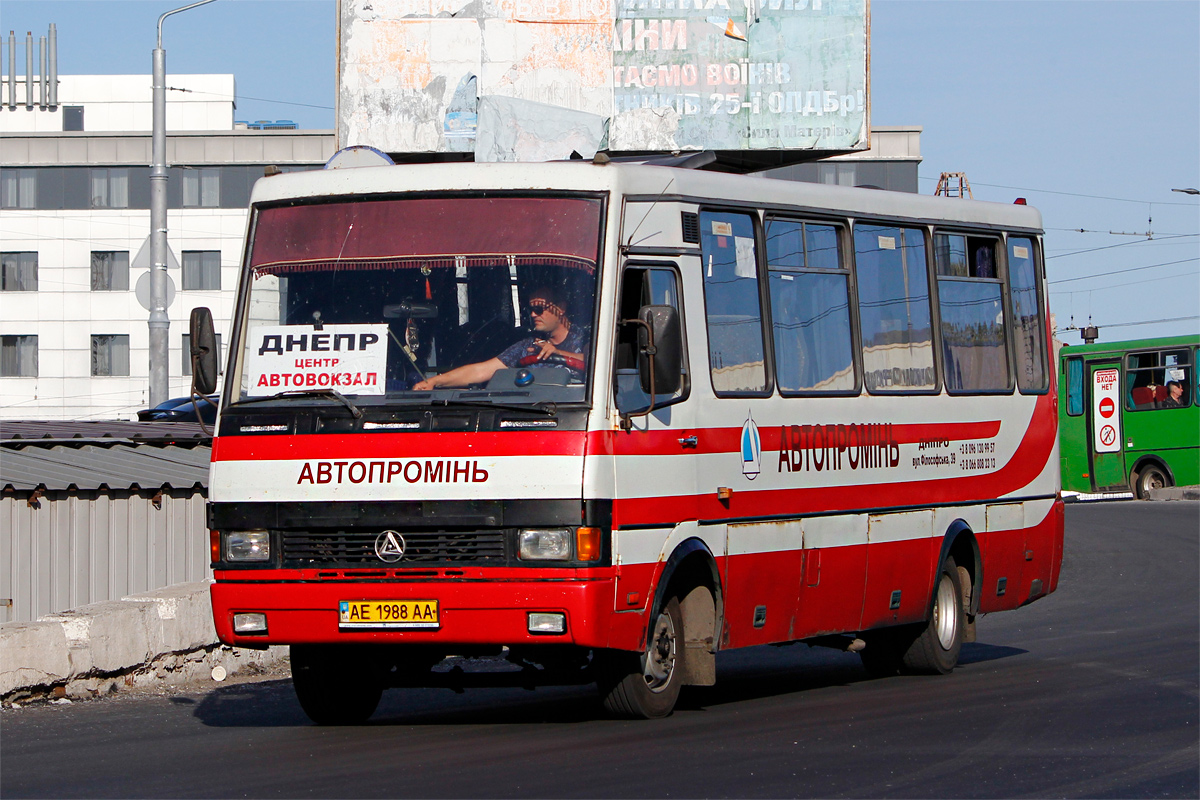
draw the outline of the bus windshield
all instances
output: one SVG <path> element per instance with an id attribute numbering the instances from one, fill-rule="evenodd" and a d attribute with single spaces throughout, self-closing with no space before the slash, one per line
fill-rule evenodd
<path id="1" fill-rule="evenodd" d="M 338 392 L 358 403 L 415 403 L 455 399 L 511 404 L 583 401 L 589 371 L 603 203 L 599 197 L 535 196 L 378 198 L 260 208 L 255 219 L 249 256 L 244 345 L 233 401 L 293 396 L 302 391 Z"/>

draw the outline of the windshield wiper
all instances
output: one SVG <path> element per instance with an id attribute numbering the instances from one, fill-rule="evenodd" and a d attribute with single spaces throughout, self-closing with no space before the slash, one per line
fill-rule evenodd
<path id="1" fill-rule="evenodd" d="M 229 406 L 249 404 L 267 401 L 289 396 L 302 397 L 310 397 L 321 396 L 334 398 L 346 407 L 355 419 L 360 419 L 363 415 L 363 411 L 336 389 L 328 388 L 324 389 L 311 389 L 282 391 L 269 396 L 250 398 L 234 402 Z"/>
<path id="2" fill-rule="evenodd" d="M 542 401 L 529 405 L 517 405 L 478 401 L 439 398 L 430 402 L 430 406 L 457 407 L 472 408 L 481 410 L 494 409 L 521 412 L 535 411 L 552 417 L 557 411 L 556 403 L 549 401 Z"/>

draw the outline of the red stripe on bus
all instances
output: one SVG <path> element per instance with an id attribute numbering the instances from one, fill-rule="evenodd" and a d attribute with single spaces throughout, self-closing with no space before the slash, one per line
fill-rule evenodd
<path id="1" fill-rule="evenodd" d="M 534 456 L 541 455 L 570 456 L 583 455 L 584 433 L 571 431 L 500 431 L 496 432 L 447 432 L 296 435 L 224 436 L 214 439 L 212 461 L 281 460 L 324 458 L 374 458 L 400 455 L 454 457 Z M 698 436 L 698 448 L 682 451 L 679 440 L 685 433 L 681 430 L 629 433 L 614 431 L 593 431 L 587 435 L 587 452 L 591 455 L 668 455 L 740 452 L 741 426 L 734 428 L 688 429 L 687 434 Z M 994 437 L 999 430 L 1000 421 L 993 422 L 892 424 L 891 436 L 900 445 L 925 440 L 959 441 Z M 777 451 L 783 426 L 760 427 L 764 451 Z"/>
<path id="2" fill-rule="evenodd" d="M 344 458 L 362 459 L 396 457 L 479 458 L 501 456 L 583 456 L 585 438 L 582 431 L 503 431 L 499 432 L 465 432 L 298 435 L 233 436 L 217 437 L 213 442 L 212 461 L 285 460 Z"/>
<path id="3" fill-rule="evenodd" d="M 655 455 L 702 454 L 740 452 L 742 426 L 725 428 L 699 428 L 646 432 L 594 431 L 588 435 L 588 455 Z M 960 441 L 995 437 L 1001 426 L 999 419 L 975 422 L 890 424 L 891 438 L 898 444 L 909 444 L 932 440 Z M 778 451 L 783 428 L 793 426 L 759 426 L 762 451 Z M 697 437 L 697 447 L 682 451 L 679 439 L 692 435 Z"/>
<path id="4" fill-rule="evenodd" d="M 798 515 L 841 511 L 852 513 L 854 509 L 866 507 L 880 508 L 935 505 L 998 498 L 1027 486 L 1046 468 L 1056 437 L 1052 396 L 1045 395 L 1038 398 L 1030 424 L 1014 455 L 1005 466 L 996 472 L 915 482 L 901 482 L 786 489 L 756 490 L 731 484 L 734 490 L 728 502 L 718 501 L 715 490 L 697 495 L 618 499 L 614 501 L 613 528 L 634 525 L 668 525 L 694 518 L 711 519 Z"/>

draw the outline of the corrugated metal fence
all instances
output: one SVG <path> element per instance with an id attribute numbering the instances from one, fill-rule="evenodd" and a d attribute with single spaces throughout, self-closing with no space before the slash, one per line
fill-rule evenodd
<path id="1" fill-rule="evenodd" d="M 209 441 L 194 426 L 166 423 L 58 423 L 3 422 L 0 438 L 0 622 L 25 621 L 84 605 L 211 577 L 205 511 Z"/>
<path id="2" fill-rule="evenodd" d="M 28 496 L 0 495 L 0 555 L 6 564 L 0 574 L 0 622 L 34 620 L 41 616 L 95 602 L 114 599 L 182 582 L 201 580 L 211 576 L 204 512 L 206 493 L 192 490 L 164 490 L 155 505 L 155 493 L 123 491 L 48 491 L 30 504 Z"/>

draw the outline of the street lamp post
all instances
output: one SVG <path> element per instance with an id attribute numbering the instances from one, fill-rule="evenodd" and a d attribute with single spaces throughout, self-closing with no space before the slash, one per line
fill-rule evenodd
<path id="1" fill-rule="evenodd" d="M 1190 195 L 1200 195 L 1200 189 L 1194 188 L 1173 188 L 1172 191 L 1177 192 L 1184 193 Z"/>
<path id="2" fill-rule="evenodd" d="M 168 365 L 169 361 L 169 319 L 167 311 L 167 194 L 166 139 L 165 52 L 162 47 L 162 28 L 165 17 L 213 2 L 214 0 L 199 1 L 164 13 L 158 18 L 156 47 L 153 53 L 152 163 L 150 172 L 151 252 L 149 335 L 149 404 L 154 407 L 168 399 L 169 389 Z"/>

